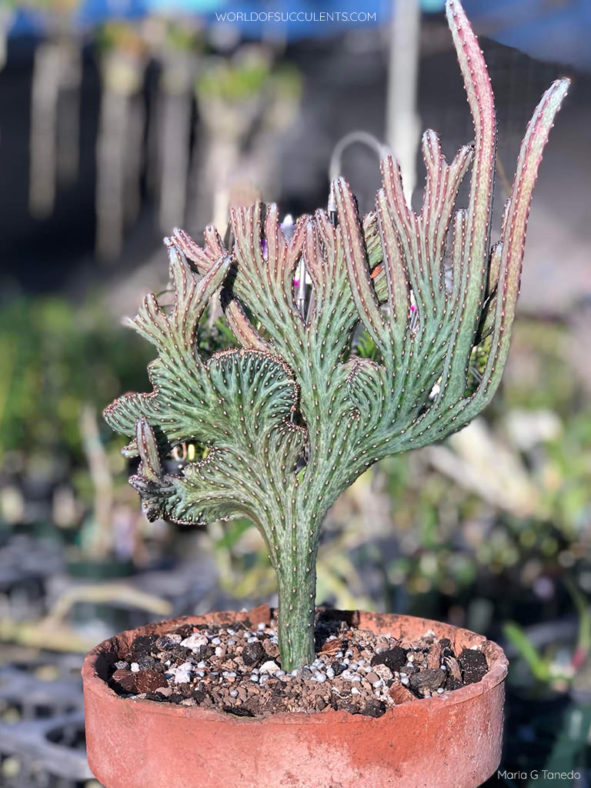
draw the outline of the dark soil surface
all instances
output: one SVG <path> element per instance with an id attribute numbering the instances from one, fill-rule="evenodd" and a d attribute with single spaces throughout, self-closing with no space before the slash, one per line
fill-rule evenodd
<path id="1" fill-rule="evenodd" d="M 238 716 L 256 717 L 279 712 L 318 712 L 330 708 L 379 718 L 390 706 L 442 694 L 480 680 L 488 670 L 486 656 L 477 646 L 455 654 L 449 639 L 438 639 L 429 630 L 416 642 L 406 642 L 349 626 L 345 621 L 320 618 L 316 630 L 317 658 L 312 664 L 298 671 L 282 671 L 275 627 L 261 624 L 253 627 L 240 623 L 230 627 L 184 625 L 163 636 L 139 636 L 134 640 L 128 653 L 115 663 L 109 684 L 118 694 L 128 697 L 214 709 Z"/>

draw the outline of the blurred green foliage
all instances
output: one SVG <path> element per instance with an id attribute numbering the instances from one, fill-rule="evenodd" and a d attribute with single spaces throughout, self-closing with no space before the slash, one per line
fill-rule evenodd
<path id="1" fill-rule="evenodd" d="M 203 100 L 214 99 L 233 104 L 260 96 L 265 92 L 272 92 L 284 98 L 298 98 L 301 88 L 301 79 L 297 69 L 288 64 L 274 65 L 262 49 L 252 48 L 241 52 L 231 60 L 220 58 L 210 60 L 207 67 L 199 77 L 196 85 L 198 97 Z"/>
<path id="2" fill-rule="evenodd" d="M 548 643 L 538 646 L 528 634 L 526 629 L 512 621 L 505 622 L 503 631 L 508 643 L 514 648 L 518 661 L 512 666 L 511 681 L 517 685 L 524 683 L 531 684 L 531 678 L 536 682 L 536 689 L 543 691 L 564 692 L 577 685 L 577 681 L 585 672 L 591 670 L 588 660 L 591 650 L 591 608 L 586 597 L 572 581 L 567 578 L 565 585 L 577 614 L 577 636 L 572 638 L 565 652 L 563 641 L 555 637 Z"/>
<path id="3" fill-rule="evenodd" d="M 67 459 L 70 468 L 84 463 L 79 423 L 82 404 L 93 404 L 99 411 L 116 394 L 131 388 L 147 388 L 148 384 L 145 367 L 150 358 L 149 351 L 129 332 L 123 331 L 97 300 L 76 307 L 65 300 L 56 297 L 21 298 L 0 309 L 0 464 L 4 463 L 7 453 L 16 453 L 27 460 L 39 453 Z M 105 427 L 104 434 L 105 442 L 120 444 Z"/>

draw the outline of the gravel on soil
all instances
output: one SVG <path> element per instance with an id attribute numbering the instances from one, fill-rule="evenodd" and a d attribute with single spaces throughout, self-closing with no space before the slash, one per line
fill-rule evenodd
<path id="1" fill-rule="evenodd" d="M 316 626 L 316 658 L 313 663 L 297 671 L 287 672 L 282 669 L 275 625 L 239 623 L 229 627 L 184 624 L 163 636 L 147 635 L 136 637 L 127 653 L 114 663 L 109 685 L 124 697 L 215 709 L 233 715 L 255 717 L 282 712 L 318 712 L 331 709 L 379 717 L 391 706 L 443 694 L 480 680 L 489 669 L 481 645 L 455 653 L 449 638 L 437 639 L 432 631 L 426 631 L 420 639 L 410 642 L 356 628 L 344 621 L 320 616 Z"/>

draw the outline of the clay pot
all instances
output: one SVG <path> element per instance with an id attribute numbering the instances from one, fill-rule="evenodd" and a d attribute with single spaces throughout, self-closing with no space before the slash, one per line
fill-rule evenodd
<path id="1" fill-rule="evenodd" d="M 507 672 L 507 659 L 499 646 L 472 632 L 421 618 L 360 612 L 352 615 L 354 625 L 405 640 L 417 639 L 431 628 L 439 638 L 448 637 L 457 651 L 481 643 L 490 669 L 481 681 L 442 695 L 395 705 L 378 719 L 330 709 L 315 713 L 281 713 L 262 718 L 237 718 L 216 711 L 146 700 L 129 700 L 116 695 L 106 684 L 109 668 L 138 634 L 162 634 L 183 624 L 215 623 L 228 625 L 248 618 L 253 626 L 270 620 L 270 608 L 263 606 L 241 613 L 220 613 L 159 623 L 123 633 L 103 642 L 87 655 L 82 671 L 84 690 L 88 756 L 91 769 L 106 788 L 273 788 L 280 786 L 316 788 L 353 788 L 391 786 L 398 788 L 472 788 L 479 785 L 495 771 L 500 761 L 503 723 L 504 682 Z"/>

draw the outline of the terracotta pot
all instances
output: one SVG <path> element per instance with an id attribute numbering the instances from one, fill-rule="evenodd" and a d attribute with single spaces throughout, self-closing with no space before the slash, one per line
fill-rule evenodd
<path id="1" fill-rule="evenodd" d="M 253 626 L 270 620 L 270 608 L 265 605 L 243 613 L 216 613 L 206 616 L 177 619 L 126 632 L 101 643 L 86 656 L 82 672 L 84 688 L 88 758 L 93 773 L 108 788 L 268 788 L 304 786 L 311 788 L 385 787 L 472 788 L 479 785 L 493 773 L 500 762 L 503 721 L 504 683 L 508 664 L 501 647 L 472 632 L 421 618 L 360 612 L 353 614 L 353 623 L 362 628 L 408 640 L 418 638 L 431 628 L 438 637 L 448 637 L 457 650 L 481 643 L 490 669 L 481 681 L 442 695 L 394 706 L 378 719 L 329 709 L 318 713 L 281 713 L 262 718 L 237 718 L 213 710 L 118 697 L 106 684 L 108 669 L 137 634 L 164 633 L 182 624 L 230 623 L 249 619 Z"/>

